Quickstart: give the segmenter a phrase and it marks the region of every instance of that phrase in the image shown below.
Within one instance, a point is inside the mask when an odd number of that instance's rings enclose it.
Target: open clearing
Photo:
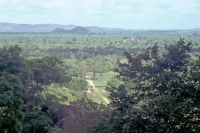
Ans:
[[[94,73],[90,72],[89,75],[90,75],[88,80],[87,78],[87,82],[88,82],[90,87],[88,89],[91,91],[88,91],[88,95],[90,95],[90,97],[94,102],[101,103],[109,104],[109,100],[108,98],[109,94],[110,93],[105,90],[105,89],[107,85],[107,82],[111,80],[113,77],[117,75],[118,74],[114,72],[102,73],[103,77],[99,75],[101,74],[100,73],[96,73],[96,77],[94,78],[97,80],[91,80],[89,79],[93,76],[90,76]]]

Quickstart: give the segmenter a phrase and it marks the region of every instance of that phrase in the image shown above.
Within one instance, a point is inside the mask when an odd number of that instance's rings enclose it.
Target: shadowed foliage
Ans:
[[[51,114],[45,110],[45,99],[39,95],[46,86],[52,83],[58,83],[60,84],[64,82],[68,82],[69,80],[65,73],[61,72],[56,66],[63,64],[60,60],[54,57],[49,56],[45,56],[42,58],[36,58],[32,60],[28,60],[20,56],[21,48],[17,45],[6,48],[0,48],[0,132],[5,133],[22,133],[20,132],[29,133],[44,133],[48,131],[52,127],[53,127],[56,122],[53,118]]]
[[[200,103],[199,72],[200,72],[199,65],[199,59],[194,62],[192,62],[188,53],[191,49],[191,42],[186,44],[182,38],[176,44],[165,46],[165,52],[160,54],[157,44],[150,48],[144,50],[136,56],[130,53],[125,52],[124,55],[128,61],[127,63],[119,63],[119,68],[116,69],[124,83],[118,87],[117,91],[112,91],[111,96],[112,101],[111,105],[112,109],[109,113],[98,126],[93,128],[91,132],[102,133],[109,133],[113,132],[118,133],[167,133],[186,132],[184,133],[200,132],[200,108],[199,110]]]
[[[22,131],[22,121],[24,117],[22,110],[22,108],[24,93],[25,89],[21,80],[22,70],[22,69],[25,65],[22,58],[19,56],[22,49],[17,46],[13,46],[8,49],[4,48],[0,48],[0,132],[6,132],[11,133],[9,132],[21,133]]]

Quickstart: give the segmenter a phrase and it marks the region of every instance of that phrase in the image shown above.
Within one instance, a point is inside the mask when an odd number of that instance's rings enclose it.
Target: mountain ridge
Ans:
[[[80,25],[67,24],[69,25],[53,24],[25,24],[21,23],[23,24],[14,23],[0,22],[0,32],[50,32],[57,28],[63,28],[65,30],[71,30],[77,27]],[[112,28],[106,27],[90,26],[80,26],[81,27],[87,28],[88,29],[92,32],[93,32],[96,31],[94,32],[105,30],[125,30],[121,28]]]
[[[68,30],[66,33],[68,32],[71,33],[69,32],[75,33],[79,31],[68,31],[71,30],[72,30],[77,27],[81,27],[86,28],[88,29],[90,33],[94,33],[103,34],[106,32],[107,33],[118,33],[122,31],[128,31],[126,32],[135,31],[178,31],[182,32],[189,31],[195,31],[199,32],[200,30],[200,28],[186,29],[169,29],[164,30],[160,29],[161,30],[155,29],[145,29],[147,30],[141,29],[132,29],[114,28],[107,27],[89,26],[82,26],[71,24],[65,24],[67,25],[61,24],[54,24],[50,23],[44,24],[26,24],[20,23],[22,24],[14,23],[4,22],[0,22],[0,32],[9,32],[13,33],[17,32],[21,33],[20,32],[24,33],[22,32],[29,33],[27,32],[41,33],[45,32],[52,33],[57,29],[61,29]]]

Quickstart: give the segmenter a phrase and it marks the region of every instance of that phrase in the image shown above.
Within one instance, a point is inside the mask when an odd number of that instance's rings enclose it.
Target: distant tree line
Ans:
[[[54,48],[50,48],[46,50],[46,53],[56,56],[55,55],[62,57],[69,58],[73,55],[72,54],[78,59],[83,59],[92,58],[93,56],[100,55],[105,55],[103,56],[110,55],[123,55],[123,51],[131,52],[132,53],[136,54],[142,49],[138,48],[129,48],[121,47],[111,46],[107,46],[103,47],[100,46],[96,47],[84,47],[83,49],[77,48],[59,48],[60,47]],[[81,52],[82,54],[82,55],[80,54]]]

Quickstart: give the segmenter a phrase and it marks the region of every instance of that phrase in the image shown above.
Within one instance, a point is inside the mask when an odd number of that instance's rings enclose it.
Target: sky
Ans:
[[[189,29],[200,28],[200,0],[0,0],[0,22],[18,23],[20,24],[24,23],[29,24],[61,24],[65,25],[72,24],[80,26],[90,26],[109,27],[113,28],[136,29]]]

